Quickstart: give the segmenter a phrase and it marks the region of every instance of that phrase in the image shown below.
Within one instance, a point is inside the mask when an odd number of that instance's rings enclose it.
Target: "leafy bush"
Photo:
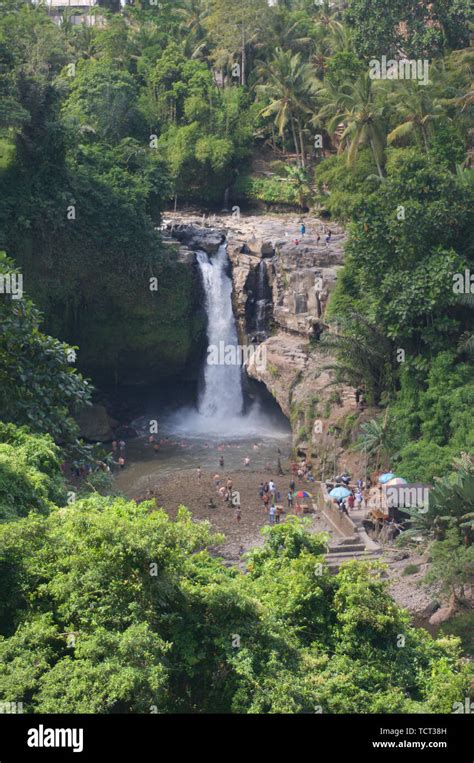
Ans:
[[[4,419],[20,425],[25,423],[35,432],[48,432],[58,441],[73,441],[77,434],[77,426],[71,416],[72,408],[88,403],[90,396],[88,385],[71,365],[75,356],[74,348],[40,332],[42,316],[31,301],[25,296],[18,300],[6,294],[0,301],[0,406]],[[4,252],[0,252],[0,275],[11,277],[15,272],[12,261],[6,257]]]
[[[299,205],[298,188],[287,179],[278,176],[272,177],[259,177],[248,175],[239,175],[233,187],[233,194],[236,199],[249,202],[254,201],[260,201],[269,204],[284,204],[294,206]]]
[[[54,503],[63,503],[65,499],[65,487],[60,465],[60,451],[49,435],[31,435],[25,427],[19,428],[11,424],[0,424],[0,522],[10,521],[26,515],[31,511],[46,513],[53,507]]]
[[[313,712],[317,705],[325,712],[451,712],[453,701],[467,689],[469,668],[461,663],[456,639],[433,640],[427,632],[410,627],[408,614],[392,601],[378,564],[349,563],[334,577],[323,562],[328,536],[307,532],[304,521],[295,520],[265,530],[265,544],[248,554],[248,573],[227,567],[204,549],[223,539],[210,533],[208,523],[196,523],[182,507],[174,521],[150,502],[140,504],[94,496],[44,517],[33,515],[0,528],[0,628],[0,696],[6,701],[22,701],[27,712],[149,712],[152,705],[160,712]],[[397,647],[400,634],[405,634],[405,649]],[[444,690],[439,692],[441,672]]]
[[[402,575],[406,576],[418,573],[420,570],[420,565],[414,564],[407,564],[403,570]]]

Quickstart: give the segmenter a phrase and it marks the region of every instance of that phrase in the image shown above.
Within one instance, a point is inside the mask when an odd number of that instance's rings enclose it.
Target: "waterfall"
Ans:
[[[197,262],[200,270],[205,298],[205,308],[207,315],[207,330],[208,352],[204,363],[197,408],[186,406],[164,417],[162,430],[188,437],[204,437],[208,442],[217,437],[221,440],[250,437],[254,438],[287,436],[289,429],[262,409],[258,400],[252,402],[244,413],[243,372],[238,349],[238,338],[232,306],[232,280],[230,274],[230,266],[225,244],[220,246],[216,255],[210,257],[203,251],[197,252]],[[217,351],[219,363],[212,356],[212,350]],[[265,272],[261,282],[265,286]]]
[[[211,260],[205,252],[197,252],[197,259],[202,276],[207,317],[207,332],[208,346],[213,348],[230,347],[237,347],[238,340],[231,299],[232,281],[228,273],[228,258],[225,244],[220,246],[217,254]],[[225,421],[241,414],[243,407],[242,370],[238,362],[225,364],[222,357],[219,363],[209,363],[209,355],[204,367],[203,385],[200,391],[198,409],[202,416],[215,419],[216,423],[225,425]]]
[[[263,258],[260,262],[258,267],[256,303],[256,330],[259,334],[265,332],[266,305],[267,301],[265,298],[265,282],[266,268]]]

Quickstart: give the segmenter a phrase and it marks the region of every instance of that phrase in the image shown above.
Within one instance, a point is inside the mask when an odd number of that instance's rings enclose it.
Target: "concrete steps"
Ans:
[[[365,552],[365,545],[362,543],[356,543],[352,544],[338,544],[329,546],[329,554],[343,555],[348,553],[361,552]]]
[[[373,561],[380,555],[380,551],[367,549],[363,548],[363,550],[340,552],[333,552],[330,550],[326,557],[326,563],[332,573],[337,573],[341,565],[342,564],[349,561]]]

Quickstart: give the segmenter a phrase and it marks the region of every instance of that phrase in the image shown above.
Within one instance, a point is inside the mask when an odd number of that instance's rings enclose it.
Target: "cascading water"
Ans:
[[[216,256],[210,259],[205,252],[197,252],[197,259],[201,273],[205,295],[205,305],[208,319],[207,330],[208,345],[217,351],[221,348],[237,347],[238,341],[231,300],[232,282],[228,272],[228,259],[225,245],[221,245]],[[209,355],[204,368],[203,384],[200,391],[198,410],[203,417],[213,417],[224,424],[229,417],[235,417],[242,413],[243,406],[242,371],[239,363],[211,363]]]
[[[204,437],[208,443],[214,439],[245,442],[245,438],[256,438],[267,437],[269,442],[274,442],[281,438],[288,438],[289,425],[282,421],[282,412],[263,410],[258,400],[251,403],[244,412],[243,372],[238,349],[238,338],[232,306],[232,283],[228,256],[225,243],[219,249],[216,255],[210,257],[203,251],[197,253],[197,261],[202,279],[207,317],[207,329],[208,351],[204,364],[197,408],[184,407],[161,418],[161,432],[198,439]],[[266,285],[262,279],[262,289]]]
[[[258,268],[257,285],[256,316],[256,329],[257,333],[261,334],[265,332],[265,327],[266,307],[267,301],[265,297],[265,274],[266,272],[264,260],[262,259],[259,264]]]

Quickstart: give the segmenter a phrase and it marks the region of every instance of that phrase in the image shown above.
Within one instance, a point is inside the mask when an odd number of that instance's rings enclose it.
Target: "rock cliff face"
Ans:
[[[322,317],[329,292],[336,280],[337,270],[343,263],[342,250],[344,235],[340,232],[334,233],[330,245],[326,246],[321,232],[304,237],[303,241],[298,238],[282,237],[281,223],[275,225],[274,238],[269,240],[248,240],[229,231],[228,251],[233,267],[236,310],[242,329],[249,333],[252,311],[249,307],[257,298],[258,271],[262,261],[271,291],[271,320],[274,329],[280,329],[309,339],[318,335]],[[317,230],[321,231],[323,224],[317,223]]]
[[[227,248],[232,268],[234,309],[241,344],[255,344],[261,350],[249,362],[246,369],[249,376],[264,383],[292,424],[295,447],[311,456],[321,474],[344,468],[360,469],[359,458],[346,452],[347,445],[355,438],[360,421],[368,418],[368,413],[357,410],[353,389],[331,385],[331,375],[325,368],[331,360],[318,350],[318,340],[327,327],[324,318],[325,307],[343,261],[344,231],[336,225],[305,216],[306,234],[300,235],[301,219],[291,215],[233,216],[215,217],[205,222],[191,216],[179,216],[170,220],[174,236],[190,249],[203,249],[212,254],[213,246],[227,235]],[[326,244],[325,237],[328,226],[332,233],[330,242]],[[266,362],[261,362],[263,351]]]

